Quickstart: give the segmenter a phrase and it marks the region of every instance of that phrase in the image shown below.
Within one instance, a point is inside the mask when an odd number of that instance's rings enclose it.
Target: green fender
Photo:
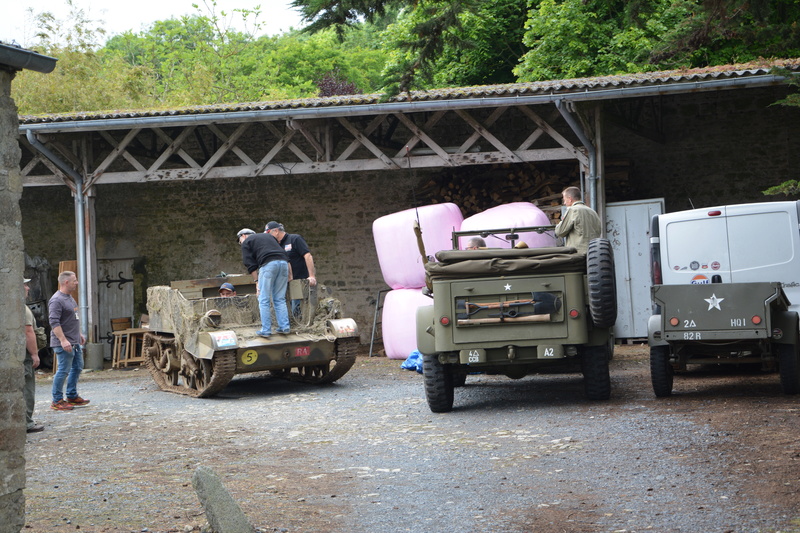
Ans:
[[[433,319],[434,315],[434,305],[422,306],[417,309],[416,317],[417,347],[418,351],[423,354],[432,355],[436,353],[435,346],[435,331]]]

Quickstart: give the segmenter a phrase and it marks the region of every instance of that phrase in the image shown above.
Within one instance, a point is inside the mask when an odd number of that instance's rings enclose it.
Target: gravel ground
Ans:
[[[254,525],[264,531],[298,532],[548,532],[643,531],[674,532],[800,532],[800,409],[798,398],[781,395],[778,374],[724,369],[701,369],[676,378],[676,395],[657,401],[650,387],[646,346],[618,346],[612,366],[612,399],[607,402],[586,402],[580,374],[537,375],[520,380],[480,375],[470,376],[465,387],[457,390],[454,412],[432,415],[425,402],[421,375],[399,369],[399,361],[360,356],[352,370],[335,385],[316,387],[260,376],[238,376],[217,398],[200,400],[159,391],[145,369],[104,371],[83,374],[79,390],[92,404],[69,413],[49,410],[50,375],[39,375],[36,418],[47,430],[27,436],[27,531],[170,532],[200,530],[207,522],[190,482],[194,470],[202,464],[215,470]]]

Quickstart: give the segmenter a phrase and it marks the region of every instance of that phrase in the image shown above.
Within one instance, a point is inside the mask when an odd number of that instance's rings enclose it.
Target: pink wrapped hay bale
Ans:
[[[432,305],[433,300],[422,294],[422,289],[397,289],[386,293],[383,306],[381,324],[384,350],[389,359],[405,359],[417,348],[416,333],[416,310],[422,305]]]
[[[461,225],[461,231],[486,230],[506,228],[515,228],[529,226],[547,226],[552,224],[547,215],[536,206],[528,202],[515,202],[491,208],[464,219]],[[556,246],[556,239],[552,231],[542,234],[533,232],[521,233],[517,232],[519,236],[519,241],[523,241],[531,248]],[[492,236],[485,238],[487,248],[511,248],[511,243],[504,240],[506,233],[502,233],[498,237]],[[460,248],[465,248],[469,237],[460,237]]]
[[[373,222],[373,235],[382,275],[387,285],[393,289],[410,288],[419,288],[425,286],[425,271],[413,227],[413,222],[419,217],[426,254],[430,256],[443,249],[452,249],[451,233],[460,229],[463,217],[459,208],[454,203],[444,203],[410,209],[380,217]]]

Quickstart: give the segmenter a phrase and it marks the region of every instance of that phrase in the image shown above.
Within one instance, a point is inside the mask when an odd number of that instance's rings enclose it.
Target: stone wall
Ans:
[[[284,224],[288,232],[302,234],[307,241],[314,257],[319,279],[343,302],[346,313],[358,321],[364,342],[368,342],[374,311],[373,303],[378,290],[385,287],[379,268],[372,236],[372,221],[381,216],[410,207],[411,187],[421,179],[418,173],[402,171],[389,173],[346,173],[323,176],[310,175],[204,181],[111,185],[98,187],[96,196],[97,252],[100,259],[139,258],[136,263],[143,285],[167,284],[173,280],[212,277],[220,273],[245,273],[235,233],[244,226],[261,232],[268,221],[277,220]],[[56,275],[58,261],[75,259],[73,201],[66,187],[26,188],[22,203],[25,216],[23,227],[28,255],[46,257]]]
[[[790,179],[797,179],[800,160],[800,108],[772,105],[787,94],[785,88],[731,90],[708,93],[662,97],[661,102],[665,143],[657,143],[608,123],[604,135],[606,159],[623,158],[633,161],[630,183],[634,189],[633,198],[620,198],[615,200],[665,197],[667,212],[715,205],[780,200],[786,197],[764,196],[762,190]]]
[[[25,446],[25,407],[22,394],[24,380],[23,361],[25,349],[23,327],[24,322],[23,261],[23,245],[20,227],[20,217],[19,201],[22,191],[19,168],[20,150],[17,138],[18,125],[16,107],[10,96],[12,73],[0,69],[0,292],[3,296],[0,300],[0,403],[0,533],[19,532],[24,524]]]
[[[114,185],[102,185],[97,188],[98,257],[102,259],[137,258],[137,282],[143,285],[165,284],[169,281],[243,272],[235,232],[246,226],[260,232],[268,220],[282,221],[289,232],[303,234],[312,249],[321,282],[330,287],[362,329],[362,341],[369,342],[376,292],[386,287],[381,277],[371,232],[372,222],[380,216],[415,206],[419,186],[445,170],[379,171],[328,174]],[[760,190],[791,177],[799,162],[800,110],[769,105],[786,93],[786,89],[742,89],[661,98],[665,143],[657,143],[606,122],[604,133],[607,160],[620,159],[632,161],[629,187],[608,201],[621,201],[665,196],[668,210],[686,209],[690,197],[696,206],[765,200]],[[52,265],[75,256],[73,201],[66,187],[26,188],[22,198],[23,230],[28,255],[45,257]],[[475,166],[462,169],[458,175],[487,173],[488,167]],[[565,176],[566,186],[575,176]],[[500,180],[505,172],[494,171]]]

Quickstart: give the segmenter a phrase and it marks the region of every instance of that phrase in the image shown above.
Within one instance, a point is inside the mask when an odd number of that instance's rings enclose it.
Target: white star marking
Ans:
[[[726,299],[724,298],[717,298],[714,293],[711,297],[712,298],[704,299],[709,305],[708,310],[715,308],[719,310],[721,310],[720,303]]]
[[[506,291],[510,291],[511,290],[511,286],[510,284],[506,284],[504,287],[505,292]]]

